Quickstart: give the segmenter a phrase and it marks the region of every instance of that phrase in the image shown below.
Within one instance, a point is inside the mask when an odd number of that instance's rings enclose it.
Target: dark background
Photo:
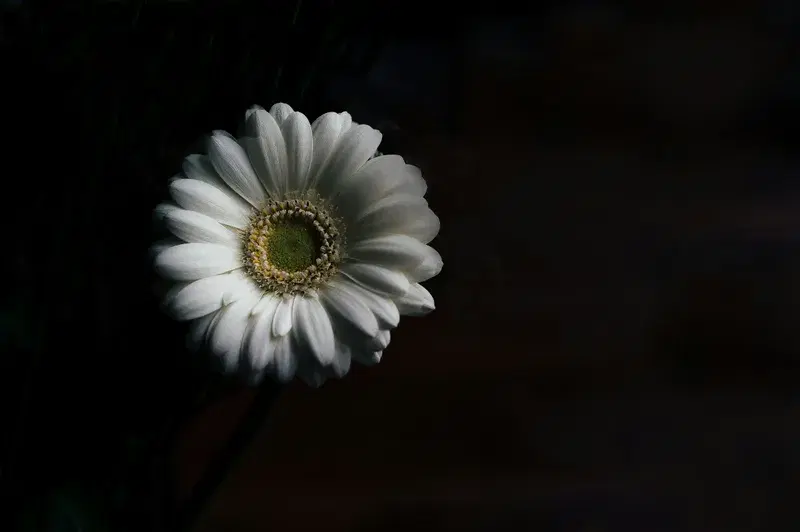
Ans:
[[[800,426],[799,367],[800,164],[795,135],[800,116],[800,8],[790,0],[663,3],[572,1],[484,5],[397,2],[228,2],[5,3],[3,8],[5,264],[2,379],[3,498],[24,517],[14,522],[28,530],[151,530],[157,513],[185,495],[253,397],[183,351],[183,328],[160,315],[145,250],[153,237],[150,209],[166,196],[166,181],[212,129],[235,131],[247,106],[284,101],[311,117],[341,109],[385,132],[383,152],[397,152],[422,169],[443,230],[433,244],[445,258],[444,272],[429,284],[439,308],[425,319],[405,318],[381,364],[314,391],[295,382],[280,396],[271,417],[207,510],[196,530],[233,532],[269,529],[351,531],[405,530],[670,531],[792,531],[800,528]]]

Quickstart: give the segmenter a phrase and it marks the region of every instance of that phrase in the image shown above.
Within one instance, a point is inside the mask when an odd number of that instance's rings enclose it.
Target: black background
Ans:
[[[315,392],[295,383],[281,396],[270,421],[198,527],[203,530],[312,529],[387,530],[412,526],[438,530],[796,530],[800,523],[793,502],[800,493],[797,303],[798,215],[798,9],[791,1],[678,3],[545,2],[528,5],[448,6],[431,3],[236,2],[7,3],[3,13],[4,164],[6,296],[3,313],[4,494],[33,530],[71,530],[69,520],[106,520],[116,530],[151,529],[158,513],[186,492],[252,395],[184,351],[183,328],[160,315],[146,249],[155,237],[150,212],[166,195],[166,181],[211,129],[236,130],[247,106],[284,101],[311,117],[342,109],[384,131],[383,152],[397,152],[422,168],[443,229],[435,244],[445,259],[445,270],[429,284],[439,309],[424,320],[405,319],[380,367],[360,370]]]

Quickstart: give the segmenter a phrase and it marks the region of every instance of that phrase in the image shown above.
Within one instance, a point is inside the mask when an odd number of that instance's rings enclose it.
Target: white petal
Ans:
[[[357,283],[377,293],[393,297],[400,296],[406,293],[409,287],[409,282],[404,274],[378,266],[370,264],[358,263],[345,263],[341,269],[342,273],[349,277]]]
[[[350,129],[354,125],[358,125],[353,123],[352,117],[350,113],[346,112],[339,113],[341,120],[341,129],[342,133],[343,133]]]
[[[193,282],[171,282],[168,286],[166,291],[162,290],[156,289],[156,294],[163,294],[163,298],[161,304],[163,309],[168,313],[172,313],[172,307],[175,300],[185,287],[189,286]],[[172,316],[178,319],[192,319],[190,318],[182,318],[178,316]]]
[[[257,299],[251,295],[233,303],[221,310],[219,318],[213,325],[209,339],[209,345],[213,353],[222,358],[226,371],[232,371],[237,367],[240,357],[249,320],[250,312]]]
[[[310,123],[304,114],[296,112],[289,115],[284,121],[281,129],[285,141],[287,154],[288,178],[287,191],[303,191],[307,184],[309,173],[313,159],[313,135]]]
[[[176,280],[194,280],[234,270],[241,267],[241,252],[232,248],[216,244],[198,243],[187,243],[178,245],[164,250],[157,255],[154,262],[155,270],[165,277]]]
[[[155,207],[154,212],[154,220],[158,223],[162,223],[168,214],[176,210],[180,210],[180,207],[172,203],[161,203]]]
[[[264,111],[264,108],[259,105],[254,105],[246,110],[245,113],[245,123],[250,119],[251,115],[258,111]]]
[[[371,351],[352,351],[352,358],[358,362],[363,365],[370,366],[374,365],[380,362],[382,355],[382,351],[373,352]]]
[[[258,315],[264,312],[270,312],[270,314],[274,314],[280,299],[273,295],[268,293],[262,295],[261,300],[254,307],[251,312],[252,315]],[[270,332],[271,330],[271,319],[270,321]]]
[[[314,121],[312,125],[313,139],[313,160],[311,169],[309,173],[309,186],[313,186],[317,182],[324,167],[337,146],[341,131],[342,123],[342,119],[338,113],[329,112],[322,115]]]
[[[432,249],[413,237],[402,235],[385,235],[356,242],[347,248],[347,256],[355,261],[376,264],[391,269],[406,271],[412,271],[418,269],[429,255],[428,249]]]
[[[358,125],[343,133],[334,152],[321,172],[317,182],[317,188],[325,195],[329,195],[345,180],[351,179],[352,175],[362,167],[376,151],[382,139],[382,133],[366,125]]]
[[[327,377],[323,369],[317,364],[301,364],[297,371],[297,377],[310,387],[314,388],[318,388],[327,381]]]
[[[264,296],[257,304],[259,311],[251,310],[250,328],[246,334],[246,347],[251,368],[254,372],[260,373],[272,362],[277,342],[271,333],[273,317],[280,299],[270,294]]]
[[[165,215],[165,226],[177,237],[187,242],[221,244],[229,247],[238,248],[240,242],[238,235],[212,218],[199,212],[176,208]]]
[[[426,244],[432,240],[439,232],[440,224],[438,217],[432,212],[423,198],[406,194],[394,194],[382,200],[352,226],[352,239],[355,240],[388,234],[403,234],[414,237]]]
[[[390,209],[409,208],[417,206],[428,206],[428,201],[419,196],[403,193],[391,194],[382,198],[376,202],[371,203],[365,210],[359,213],[357,220],[367,219],[376,215],[376,213]]]
[[[200,212],[224,224],[241,229],[246,227],[249,221],[250,207],[243,201],[234,199],[219,189],[205,182],[193,179],[179,179],[172,182],[169,187],[171,195],[178,205],[185,209]]]
[[[307,373],[298,371],[297,376],[308,386],[312,388],[319,388],[326,380],[325,376],[318,372]]]
[[[242,267],[227,274],[231,280],[230,288],[223,293],[223,305],[227,305],[248,295],[253,294],[260,297],[262,293],[260,288],[255,284]]]
[[[329,315],[317,297],[295,296],[292,319],[293,323],[292,332],[294,338],[300,346],[307,348],[321,364],[326,365],[331,363],[335,355],[334,333]]]
[[[372,339],[370,343],[370,347],[375,351],[381,351],[385,350],[388,346],[391,338],[391,334],[389,330],[380,330]]]
[[[366,306],[372,311],[382,328],[393,328],[397,326],[400,319],[400,315],[396,305],[391,299],[375,293],[360,286],[346,277],[342,277],[328,283],[332,286],[342,286],[347,290],[359,296]]]
[[[394,191],[398,193],[406,193],[423,197],[427,191],[427,183],[423,177],[420,169],[414,165],[406,164],[405,167],[405,175],[407,179]]]
[[[163,251],[168,248],[185,243],[179,239],[172,237],[168,237],[170,238],[161,239],[152,244],[149,249],[149,255],[152,261]]]
[[[331,372],[339,379],[348,373],[351,365],[351,349],[346,345],[336,342],[336,348],[335,355],[330,367]]]
[[[443,265],[443,261],[441,255],[433,248],[426,245],[425,248],[424,261],[411,271],[406,272],[409,279],[412,283],[419,283],[431,279],[441,272]]]
[[[187,320],[199,318],[222,308],[224,295],[232,291],[239,297],[246,297],[249,292],[249,288],[240,277],[229,274],[225,274],[197,280],[184,286],[174,294],[168,295],[164,303],[168,311],[178,320]]]
[[[188,178],[202,181],[216,187],[227,195],[237,200],[242,203],[245,203],[241,196],[235,192],[224,182],[215,169],[207,155],[193,154],[185,157],[182,168],[184,173]]]
[[[208,337],[209,332],[215,320],[220,314],[217,312],[213,312],[191,321],[189,325],[189,332],[187,336],[187,347],[192,351],[198,351],[202,348]]]
[[[292,328],[292,317],[293,313],[292,309],[294,302],[294,298],[290,297],[283,297],[280,301],[276,310],[272,324],[272,335],[279,337],[284,336],[288,334]]]
[[[403,296],[396,299],[397,308],[402,315],[413,316],[423,316],[435,309],[434,297],[420,284],[412,284],[407,293]]]
[[[257,176],[243,147],[236,140],[217,130],[208,140],[208,148],[210,161],[220,176],[228,186],[255,207],[259,207],[263,205],[266,199],[266,193]]]
[[[275,350],[273,355],[275,363],[275,376],[278,381],[283,382],[288,382],[293,378],[297,370],[298,362],[291,340],[290,336],[284,336],[276,340]]]
[[[364,302],[357,292],[351,290],[346,283],[330,283],[321,293],[323,303],[332,316],[340,318],[351,324],[362,333],[369,337],[375,336],[379,329],[379,324],[374,314]]]
[[[286,145],[280,127],[273,116],[262,109],[256,109],[247,119],[245,127],[248,137],[242,141],[255,171],[260,181],[270,196],[276,197],[286,192],[288,171]]]
[[[280,127],[273,116],[262,107],[258,106],[254,106],[246,112],[245,125],[245,130],[246,136],[252,137],[267,136],[271,136],[278,131],[280,131]]]
[[[406,169],[407,166],[401,157],[396,155],[383,155],[370,160],[349,178],[344,177],[334,192],[336,203],[344,215],[354,219],[365,212],[372,206],[389,195],[415,189],[414,178]]]
[[[282,126],[284,121],[288,116],[294,112],[292,108],[288,104],[282,103],[276,103],[270,108],[270,113],[273,117],[278,125]]]

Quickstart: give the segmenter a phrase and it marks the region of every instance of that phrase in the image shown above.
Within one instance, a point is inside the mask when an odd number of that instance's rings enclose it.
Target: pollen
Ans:
[[[342,243],[342,233],[339,220],[335,219],[319,202],[303,199],[289,199],[284,201],[269,200],[265,206],[252,217],[247,228],[243,233],[243,262],[249,275],[265,291],[281,295],[307,294],[315,291],[339,271]]]

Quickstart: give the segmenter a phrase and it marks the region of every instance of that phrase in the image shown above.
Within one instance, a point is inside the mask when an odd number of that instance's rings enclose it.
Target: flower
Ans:
[[[310,124],[305,115],[280,102],[267,111],[255,106],[245,114],[245,137],[238,139],[216,130],[207,141],[207,155],[192,154],[183,161],[183,173],[168,184],[172,202],[156,206],[156,218],[176,237],[153,246],[155,271],[174,282],[164,300],[164,308],[176,319],[190,321],[189,345],[195,349],[206,346],[223,361],[226,371],[239,372],[255,383],[268,375],[285,382],[297,376],[312,386],[321,385],[328,377],[341,377],[349,371],[351,359],[364,364],[377,364],[401,315],[423,315],[434,309],[434,298],[420,283],[440,273],[443,259],[428,243],[438,234],[440,223],[424,198],[427,186],[419,170],[397,155],[378,154],[382,133],[366,125],[354,123],[348,113],[328,112]]]

